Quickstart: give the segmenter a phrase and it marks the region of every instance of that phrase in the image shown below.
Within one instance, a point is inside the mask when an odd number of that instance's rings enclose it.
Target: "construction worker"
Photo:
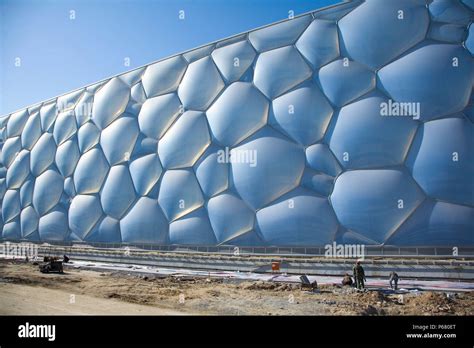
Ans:
[[[358,259],[355,265],[354,264],[353,271],[354,279],[357,289],[361,290],[364,289],[364,281],[366,281],[365,277],[365,273],[363,268],[359,260]]]
[[[398,282],[399,278],[398,274],[394,271],[393,270],[390,274],[389,282],[390,284],[390,288],[396,290],[398,289]]]
[[[344,277],[342,281],[342,285],[344,286],[348,285],[346,286],[351,286],[353,283],[351,276],[347,273],[344,276]]]

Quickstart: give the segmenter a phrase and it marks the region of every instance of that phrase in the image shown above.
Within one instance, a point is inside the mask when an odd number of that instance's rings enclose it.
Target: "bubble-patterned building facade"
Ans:
[[[0,171],[1,239],[67,242],[75,241],[167,245],[319,246],[334,242],[405,246],[474,246],[474,24],[474,2],[470,0],[369,0],[348,2],[290,19],[183,53],[13,113],[1,118],[1,166]]]

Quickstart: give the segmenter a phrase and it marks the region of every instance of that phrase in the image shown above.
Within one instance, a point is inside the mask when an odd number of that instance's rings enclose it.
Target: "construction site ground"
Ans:
[[[386,287],[373,287],[365,292],[359,292],[351,287],[342,287],[335,283],[321,284],[316,292],[302,291],[297,283],[254,280],[224,277],[166,274],[146,274],[122,270],[114,271],[107,271],[76,266],[65,267],[65,274],[43,274],[38,271],[38,266],[21,260],[4,260],[0,261],[0,315],[62,315],[67,314],[90,315],[110,315],[114,314],[135,315],[474,315],[474,291],[445,292],[441,291],[422,291],[406,292],[402,294],[390,292]]]

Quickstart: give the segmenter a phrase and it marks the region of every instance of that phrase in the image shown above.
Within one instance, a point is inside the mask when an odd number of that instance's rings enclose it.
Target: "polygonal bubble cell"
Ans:
[[[30,161],[31,173],[35,176],[39,175],[47,168],[53,163],[55,157],[56,151],[56,144],[54,141],[53,136],[49,133],[44,133],[34,146],[30,154]]]
[[[78,141],[78,145],[81,153],[84,153],[94,146],[99,142],[100,135],[100,131],[92,122],[88,122],[79,129],[77,137]]]
[[[118,165],[111,168],[101,193],[101,201],[104,212],[113,218],[120,219],[133,202],[135,198],[134,186],[127,167],[122,165]]]
[[[393,103],[378,94],[372,94],[363,99],[343,107],[340,112],[329,142],[330,147],[338,160],[346,168],[366,168],[402,164],[417,128],[417,124],[413,117],[398,115],[391,115]]]
[[[62,176],[57,172],[51,169],[46,171],[37,178],[35,183],[33,195],[33,205],[38,213],[42,216],[52,208],[58,203],[61,197],[63,190],[64,180]]]
[[[296,43],[296,47],[302,54],[312,65],[315,68],[322,66],[334,59],[338,57],[339,53],[337,25],[333,22],[319,19],[313,21],[303,33]]]
[[[138,194],[143,196],[149,193],[152,188],[159,179],[163,170],[157,154],[151,154],[139,158],[135,160],[130,163],[130,171],[133,182],[135,189]]]
[[[222,145],[233,146],[249,136],[265,125],[268,111],[268,101],[251,83],[235,82],[224,91],[224,92],[206,113],[213,135]]]
[[[189,167],[193,165],[205,150],[210,143],[211,139],[209,133],[206,118],[203,113],[194,111],[188,111],[183,114],[172,126],[159,142],[158,148],[158,152],[161,162],[165,168],[170,169]]]
[[[216,245],[216,239],[211,226],[205,208],[201,208],[177,220],[176,220],[170,224],[169,233],[170,244],[193,245]]]
[[[267,245],[286,245],[299,246],[324,245],[330,243],[333,239],[338,227],[338,223],[334,213],[327,199],[317,196],[305,189],[301,188],[297,189],[280,198],[269,206],[265,207],[257,212],[257,222],[259,231]]]
[[[315,144],[306,148],[306,160],[310,167],[316,171],[322,172],[334,177],[338,175],[342,170],[338,162],[335,158],[331,151],[326,144]]]
[[[146,100],[141,109],[138,118],[139,126],[142,133],[151,138],[159,139],[174,121],[181,111],[181,102],[175,93],[171,93]]]
[[[101,129],[105,128],[121,114],[123,113],[129,100],[130,90],[128,86],[118,78],[114,78],[107,82],[95,95],[92,116],[93,122]]]
[[[413,177],[429,196],[455,203],[474,205],[474,187],[471,182],[474,175],[474,158],[472,150],[474,127],[472,123],[462,118],[448,118],[427,122],[421,126],[412,145],[407,161],[407,166],[411,169]]]
[[[329,124],[333,111],[330,104],[320,90],[313,84],[308,85],[294,90],[275,99],[272,104],[273,107],[270,119],[270,123],[282,131],[301,144],[306,145],[313,143],[321,139],[324,135],[326,129]]]
[[[383,243],[390,234],[397,229],[424,199],[423,194],[411,177],[403,171],[392,169],[381,169],[377,170],[358,170],[344,172],[337,178],[333,192],[330,198],[339,222],[347,228],[356,232],[379,243]]]
[[[68,139],[74,134],[75,134],[77,129],[76,124],[76,120],[73,111],[66,111],[68,112],[63,112],[58,115],[54,128],[53,136],[57,145],[61,144]]]
[[[187,64],[185,60],[182,56],[176,56],[148,66],[142,77],[142,83],[148,98],[174,91],[177,87],[186,69]]]
[[[26,150],[22,150],[17,156],[11,165],[7,172],[6,179],[6,184],[9,189],[15,188],[19,188],[23,183],[28,176],[30,172],[30,153]]]
[[[209,197],[225,190],[228,186],[228,178],[229,164],[225,160],[225,150],[221,149],[214,145],[211,145],[206,151],[196,164],[195,167],[196,176],[205,195]]]
[[[120,222],[120,227],[122,235],[122,241],[126,243],[142,243],[165,244],[167,240],[169,227],[167,221],[156,200],[146,197],[141,197],[127,214]]]
[[[73,138],[60,145],[57,149],[56,156],[56,164],[59,170],[64,177],[66,177],[72,174],[76,165],[78,160],[79,160],[80,154],[79,148],[77,144],[77,139]]]
[[[239,194],[253,209],[258,209],[292,189],[298,185],[304,169],[305,159],[303,148],[290,141],[276,132],[268,128],[264,128],[241,145],[233,149],[229,159],[231,163],[234,187]]]
[[[10,115],[7,125],[7,134],[8,138],[20,135],[29,117],[28,111],[27,110],[23,110],[14,113]]]
[[[105,177],[109,168],[107,161],[99,148],[95,148],[82,155],[80,158],[74,173],[74,184],[78,193],[82,194],[99,192]]]
[[[68,231],[68,214],[66,210],[62,207],[57,207],[47,214],[41,217],[39,221],[38,228],[39,235],[41,240],[48,241],[63,241],[65,238]]]
[[[137,138],[138,138],[139,130],[136,119],[131,117],[123,117],[114,122],[102,131],[100,142],[101,146],[110,165],[112,165],[129,160]]]
[[[265,52],[258,57],[255,69],[254,78],[254,83],[268,98],[272,99],[280,95],[311,76],[312,71],[298,52],[292,45]]]
[[[224,87],[224,83],[215,65],[210,57],[206,57],[190,64],[178,89],[178,95],[183,104],[186,109],[201,110],[205,110]]]
[[[229,193],[225,193],[210,199],[207,205],[210,221],[216,236],[218,243],[222,243],[239,235],[252,230],[254,224],[255,216],[254,212],[240,199],[234,195]]]
[[[190,170],[170,170],[165,172],[162,179],[158,199],[158,201],[166,216],[169,221],[174,220],[198,208],[203,205],[204,201],[199,185],[192,171]]]
[[[472,58],[464,48],[458,45],[446,44],[432,44],[421,47],[381,69],[378,74],[382,86],[389,95],[396,101],[406,103],[417,103],[421,111],[420,120],[426,120],[460,111],[467,105],[471,91],[474,74],[474,64],[472,64]]]
[[[333,62],[321,68],[318,76],[321,87],[324,93],[332,103],[338,106],[341,106],[355,99],[369,91],[375,87],[375,77],[374,73],[355,61],[350,61],[346,58],[344,58]],[[347,81],[351,81],[351,83],[347,83]]]
[[[99,197],[87,195],[76,195],[73,199],[70,205],[69,212],[69,227],[71,231],[81,239],[85,239],[84,238],[99,220],[103,213],[100,203]]]
[[[338,23],[342,39],[342,44],[353,59],[374,69],[378,68],[392,60],[417,43],[424,39],[429,23],[429,17],[424,0],[390,0],[386,1],[366,1],[341,19]]]
[[[238,80],[251,65],[253,62],[256,55],[255,51],[248,41],[244,39],[244,41],[237,42],[217,49],[212,52],[212,57],[216,65],[228,83]]]
[[[40,137],[42,132],[41,129],[41,123],[39,113],[36,113],[30,116],[25,125],[21,136],[22,144],[23,148],[25,148],[29,150],[33,147],[36,142]]]

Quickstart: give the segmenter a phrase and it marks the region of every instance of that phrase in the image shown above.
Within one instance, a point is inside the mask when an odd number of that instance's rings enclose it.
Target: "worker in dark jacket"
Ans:
[[[390,284],[391,289],[397,290],[398,288],[398,283],[399,277],[397,273],[393,271],[390,274],[389,282]]]
[[[365,273],[363,268],[361,265],[360,261],[358,260],[354,266],[353,269],[354,280],[356,284],[357,289],[361,290],[364,289],[364,281],[366,281],[365,277]]]

